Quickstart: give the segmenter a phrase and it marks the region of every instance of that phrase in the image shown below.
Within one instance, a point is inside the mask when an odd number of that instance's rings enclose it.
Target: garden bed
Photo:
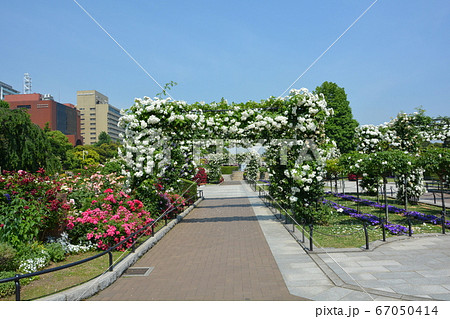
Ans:
[[[334,210],[327,225],[318,225],[314,226],[314,232],[313,236],[314,244],[319,247],[348,248],[355,248],[365,245],[365,237],[361,220],[349,216],[338,212]],[[442,229],[439,225],[428,224],[416,219],[411,218],[411,222],[413,234],[440,233]],[[437,214],[441,212],[438,208],[424,204],[410,206],[410,209],[422,212],[428,214]],[[382,240],[382,231],[380,226],[368,226],[369,241]],[[360,205],[360,212],[364,214],[369,214],[377,216],[384,217],[384,210],[379,209],[368,206]],[[357,203],[338,198],[329,195],[324,198],[352,209],[357,209]],[[408,227],[407,217],[400,215],[402,214],[389,213],[389,221],[394,224],[399,224]],[[364,196],[366,199],[376,200],[376,197]],[[308,236],[309,227],[305,227],[305,236]],[[386,231],[386,237],[396,236]],[[389,204],[394,204],[394,200],[390,200]]]

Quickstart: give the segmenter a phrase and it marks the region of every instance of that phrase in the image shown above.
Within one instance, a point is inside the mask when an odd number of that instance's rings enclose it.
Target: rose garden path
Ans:
[[[240,193],[240,185],[225,186],[227,185],[216,186],[220,192],[208,192],[208,186],[205,190],[205,199],[157,244],[132,267],[155,267],[147,277],[121,277],[111,286],[89,300],[302,300],[302,298],[290,294],[265,238],[248,198]]]
[[[448,267],[450,260],[450,235],[437,235],[393,238],[387,242],[372,243],[369,251],[358,249],[329,249],[315,248],[314,254],[308,254],[264,205],[255,193],[243,182],[227,182],[221,185],[209,185],[202,187],[206,198],[132,267],[154,267],[149,276],[131,277],[123,276],[110,286],[88,300],[218,300],[318,300],[325,301],[352,300],[450,300],[450,271]]]

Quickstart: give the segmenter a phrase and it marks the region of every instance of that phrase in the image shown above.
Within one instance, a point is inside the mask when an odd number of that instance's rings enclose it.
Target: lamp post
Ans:
[[[83,163],[82,161],[81,166],[82,169],[83,167],[83,166],[85,158],[85,154],[88,155],[88,151],[84,150],[82,150]]]

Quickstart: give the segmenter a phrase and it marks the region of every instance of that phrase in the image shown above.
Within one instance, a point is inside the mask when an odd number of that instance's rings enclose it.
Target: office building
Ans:
[[[0,81],[0,100],[4,100],[5,96],[8,95],[12,95],[19,94],[20,92],[12,88],[13,87],[5,83]]]
[[[25,109],[30,116],[31,121],[43,128],[48,124],[50,129],[60,131],[68,137],[70,143],[75,146],[84,144],[81,132],[80,121],[81,123],[80,114],[73,104],[62,104],[55,101],[52,96],[48,94],[44,95],[37,93],[25,94],[5,95],[5,101],[9,103],[11,109],[15,109],[20,108]]]
[[[84,138],[84,143],[87,145],[95,144],[98,140],[99,134],[103,131],[109,134],[112,140],[121,142],[120,133],[124,132],[124,129],[118,127],[118,122],[121,115],[119,109],[109,104],[108,97],[94,90],[85,90],[81,91],[77,91],[77,108],[80,112],[81,118],[81,133]]]

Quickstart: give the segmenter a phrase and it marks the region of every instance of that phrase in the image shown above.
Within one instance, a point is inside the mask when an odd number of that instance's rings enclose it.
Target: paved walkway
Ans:
[[[302,300],[303,298],[291,295],[288,290],[247,197],[239,181],[238,185],[224,186],[205,186],[205,199],[155,246],[132,267],[153,267],[152,273],[145,277],[121,277],[110,287],[96,295],[90,300]]]
[[[222,185],[208,185],[204,187],[205,200],[141,259],[133,267],[155,267],[147,277],[122,277],[110,287],[96,295],[90,300],[305,300],[335,301],[343,300],[450,300],[450,271],[447,267],[450,261],[450,251],[445,248],[450,246],[450,236],[406,237],[380,245],[371,251],[330,249],[324,250],[317,248],[315,254],[308,254],[247,185],[239,182],[228,182]]]

